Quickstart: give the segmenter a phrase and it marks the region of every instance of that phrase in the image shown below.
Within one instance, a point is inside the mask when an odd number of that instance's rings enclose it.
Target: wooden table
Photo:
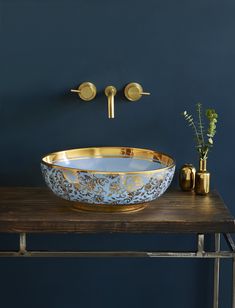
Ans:
[[[19,251],[0,251],[0,257],[46,257],[50,256],[57,257],[149,257],[186,258],[214,258],[214,295],[213,308],[219,308],[219,286],[220,258],[231,258],[233,262],[233,289],[232,308],[235,308],[235,245],[230,234],[235,232],[234,218],[217,192],[212,192],[206,196],[197,196],[193,193],[189,193],[173,190],[167,192],[160,198],[152,202],[142,211],[130,213],[99,213],[78,211],[72,208],[72,202],[60,199],[55,196],[46,188],[20,187],[0,187],[0,233],[19,233]],[[197,251],[73,251],[29,251],[26,247],[26,233],[151,233],[172,233],[197,234]],[[215,234],[215,250],[207,252],[204,249],[204,238],[206,234]],[[229,249],[221,252],[220,245],[221,234],[223,234],[228,245]]]

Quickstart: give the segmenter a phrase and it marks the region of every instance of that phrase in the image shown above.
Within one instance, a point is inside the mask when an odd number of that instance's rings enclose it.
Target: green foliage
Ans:
[[[206,112],[206,116],[209,121],[209,125],[207,133],[208,138],[208,142],[211,144],[213,144],[213,137],[215,136],[216,132],[216,127],[218,116],[218,115],[214,109],[207,109]]]
[[[197,102],[196,106],[196,110],[197,114],[198,122],[196,123],[192,115],[193,114],[190,114],[186,111],[183,112],[183,115],[186,121],[193,130],[193,131],[195,135],[197,152],[198,151],[201,159],[206,159],[209,151],[213,146],[214,142],[214,137],[216,133],[216,128],[218,117],[218,115],[214,109],[207,109],[205,112],[205,117],[207,118],[208,122],[208,126],[207,133],[205,133],[202,110],[202,104]]]

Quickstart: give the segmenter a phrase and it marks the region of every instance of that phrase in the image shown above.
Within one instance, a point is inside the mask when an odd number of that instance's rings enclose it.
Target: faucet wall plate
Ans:
[[[90,101],[96,97],[97,91],[96,87],[93,83],[89,82],[82,82],[77,89],[71,89],[71,92],[73,92],[77,93],[82,100],[86,101]],[[130,82],[132,83],[127,84],[124,90],[125,97],[130,101],[135,101],[139,100],[142,96],[143,95],[150,95],[149,91],[144,93],[143,88],[140,84],[135,82]],[[107,97],[108,101],[108,118],[112,119],[113,118],[115,117],[114,106],[114,98],[117,92],[117,90],[114,86],[110,85],[105,88],[104,92]]]
[[[78,94],[81,99],[85,101],[89,101],[95,98],[97,91],[96,87],[93,83],[89,82],[83,82],[83,83],[79,85],[78,89],[71,89],[71,92],[74,92]]]
[[[130,101],[135,101],[139,100],[142,96],[143,95],[150,95],[150,93],[149,92],[145,92],[143,91],[143,87],[138,83],[133,82],[128,84],[127,84],[124,90],[125,97]]]

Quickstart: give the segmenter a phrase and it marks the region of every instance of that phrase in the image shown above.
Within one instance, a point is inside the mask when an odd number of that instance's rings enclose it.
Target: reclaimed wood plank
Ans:
[[[212,192],[206,196],[199,196],[192,193],[188,193],[177,190],[170,190],[158,199],[152,202],[142,211],[130,213],[114,213],[86,212],[74,210],[72,206],[72,202],[61,199],[56,196],[46,188],[32,187],[0,187],[0,232],[17,233],[25,232],[30,233],[109,233],[117,232],[128,233],[212,233],[217,232],[226,233],[235,231],[234,217],[233,217],[217,192]]]

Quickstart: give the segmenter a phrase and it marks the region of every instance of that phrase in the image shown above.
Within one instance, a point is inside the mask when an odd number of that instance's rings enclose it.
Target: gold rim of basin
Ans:
[[[48,166],[55,168],[66,170],[83,172],[101,174],[118,174],[122,175],[129,174],[150,174],[163,171],[171,168],[175,166],[175,160],[170,156],[161,152],[145,149],[140,148],[124,147],[91,147],[89,148],[83,148],[73,149],[55,152],[48,154],[42,158],[42,163]],[[160,163],[166,166],[166,167],[151,170],[133,171],[103,171],[82,169],[70,167],[60,166],[58,163],[65,160],[86,159],[91,157],[96,158],[130,158],[146,160]]]

